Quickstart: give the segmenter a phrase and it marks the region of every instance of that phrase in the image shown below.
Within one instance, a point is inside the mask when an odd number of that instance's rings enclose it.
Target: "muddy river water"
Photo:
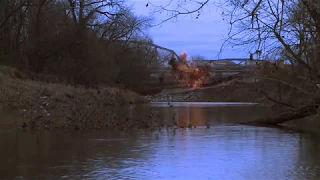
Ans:
[[[268,113],[264,108],[253,105],[208,103],[175,103],[172,108],[166,103],[152,104],[164,120],[182,122],[196,126],[196,128],[188,129],[170,128],[152,132],[148,130],[144,130],[132,132],[94,131],[87,132],[47,131],[34,132],[26,131],[4,122],[9,119],[15,117],[0,111],[1,118],[0,133],[0,179],[95,179],[99,180],[126,179],[150,180],[155,179],[177,179],[186,180],[191,179],[200,180],[205,179],[222,180],[226,179],[237,180],[320,180],[320,148],[319,141],[309,134],[296,132],[291,130],[237,125],[236,122],[253,119]]]

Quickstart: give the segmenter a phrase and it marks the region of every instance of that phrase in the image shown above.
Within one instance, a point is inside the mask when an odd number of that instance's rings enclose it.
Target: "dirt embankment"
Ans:
[[[253,85],[249,83],[241,83],[236,80],[232,80],[217,84],[213,86],[193,89],[175,89],[165,90],[158,94],[154,95],[146,96],[150,101],[157,102],[177,101],[184,102],[194,101],[207,102],[260,102],[263,98],[256,93]]]
[[[133,92],[112,88],[98,88],[101,90],[82,88],[75,88],[72,86],[61,84],[52,84],[23,79],[23,74],[11,68],[0,66],[0,106],[5,107],[17,112],[23,117],[22,121],[16,122],[24,128],[41,129],[66,128],[79,129],[104,128],[116,128],[123,129],[144,127],[151,128],[156,117],[151,109],[141,106],[136,104],[147,103],[147,99]]]

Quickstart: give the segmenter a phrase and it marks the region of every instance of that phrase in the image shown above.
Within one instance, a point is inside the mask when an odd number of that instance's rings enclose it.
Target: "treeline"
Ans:
[[[21,71],[31,74],[35,77],[55,76],[54,80],[76,85],[83,85],[89,87],[105,84],[110,85],[121,84],[127,88],[135,88],[147,78],[149,77],[150,67],[156,60],[154,50],[145,43],[136,43],[139,42],[152,42],[144,33],[148,28],[149,19],[145,17],[136,16],[126,4],[121,0],[2,0],[0,3],[0,64],[17,68]],[[130,40],[135,40],[135,43],[130,43]]]

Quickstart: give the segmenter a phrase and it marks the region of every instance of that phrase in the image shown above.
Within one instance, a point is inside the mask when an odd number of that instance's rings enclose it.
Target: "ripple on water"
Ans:
[[[38,133],[15,131],[2,132],[0,138],[0,179],[16,179],[20,177],[24,179],[93,179],[97,180],[112,179],[200,179],[274,180],[291,179],[295,180],[314,179],[320,179],[320,146],[306,135],[293,132],[288,132],[278,129],[232,125],[226,125],[219,123],[208,129],[203,128],[187,129],[170,129],[159,132],[142,131],[131,133],[91,133],[87,132],[80,135],[66,134],[59,136],[55,133],[47,132],[45,136],[40,132]],[[230,113],[237,113],[237,111],[220,111],[195,117],[224,121],[216,118],[231,118]]]

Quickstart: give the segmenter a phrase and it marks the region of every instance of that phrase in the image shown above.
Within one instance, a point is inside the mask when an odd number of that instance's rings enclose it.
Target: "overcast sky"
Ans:
[[[213,5],[208,5],[210,6],[205,8],[198,19],[195,19],[195,15],[181,16],[175,22],[169,21],[165,23],[161,27],[151,28],[149,33],[156,44],[169,48],[175,51],[179,54],[182,52],[187,52],[188,56],[195,55],[201,55],[208,59],[217,59],[222,44],[227,34],[228,27],[227,22],[222,20],[221,10]],[[147,3],[150,2],[157,5],[168,2],[168,0],[131,0],[133,4],[134,10],[137,14],[148,15],[152,12],[152,6],[145,7]],[[248,52],[245,52],[243,49],[239,50],[233,49],[229,48],[225,48],[220,56],[222,58],[248,57]],[[154,14],[155,22],[159,22],[167,17],[167,14]]]

